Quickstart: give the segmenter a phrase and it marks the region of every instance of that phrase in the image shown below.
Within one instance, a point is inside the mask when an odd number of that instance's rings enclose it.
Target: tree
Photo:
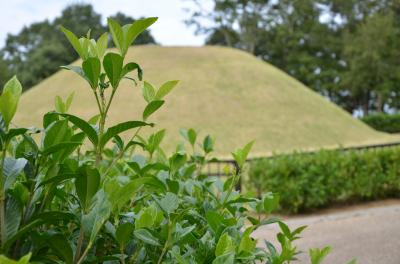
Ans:
[[[8,70],[12,73],[17,73],[20,80],[25,88],[28,89],[42,80],[55,72],[59,69],[59,65],[64,65],[69,64],[79,57],[63,36],[60,30],[60,25],[64,26],[70,30],[77,33],[78,37],[85,36],[89,33],[92,38],[98,38],[105,27],[102,23],[102,19],[101,15],[95,12],[91,4],[75,4],[64,9],[61,14],[52,21],[47,20],[29,25],[23,28],[20,33],[13,35],[8,35],[6,41],[6,45],[3,49],[8,67]],[[136,43],[138,44],[155,43],[154,39],[147,30],[144,34],[138,37]],[[118,12],[114,17],[119,21],[132,23],[134,19]]]
[[[7,62],[4,60],[3,55],[0,51],[0,94],[2,90],[5,83],[9,80],[11,76],[9,71]]]
[[[347,62],[347,71],[344,73],[342,85],[351,92],[351,95],[357,99],[358,105],[362,107],[364,115],[367,115],[371,109],[380,112],[384,112],[384,106],[389,103],[392,96],[398,96],[400,89],[400,52],[398,42],[400,36],[399,28],[395,28],[394,15],[391,13],[376,13],[357,26],[355,33],[351,34],[347,33],[345,40],[344,54]],[[392,103],[393,107],[399,104]]]

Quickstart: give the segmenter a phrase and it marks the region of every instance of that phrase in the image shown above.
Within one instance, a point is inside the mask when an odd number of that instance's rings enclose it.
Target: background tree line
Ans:
[[[196,7],[191,10],[191,18],[186,21],[190,25],[195,25],[198,34],[207,34],[206,44],[215,45],[223,45],[243,49],[280,68],[313,89],[349,111],[367,114],[371,111],[379,112],[397,110],[400,105],[399,95],[400,91],[400,2],[396,0],[212,0],[214,7],[209,11],[201,0],[192,0]]]
[[[60,25],[64,26],[79,36],[85,36],[91,28],[90,35],[96,39],[105,31],[107,26],[102,20],[102,16],[94,11],[93,7],[89,4],[75,4],[64,9],[61,14],[52,21],[46,20],[32,24],[23,28],[18,34],[8,34],[5,45],[0,51],[0,88],[13,75],[18,73],[18,77],[25,89],[28,89],[47,77],[53,74],[59,69],[59,65],[66,65],[76,60],[78,56],[60,30]],[[145,31],[136,39],[135,44],[139,44],[156,43],[149,31]],[[118,13],[110,17],[122,24],[132,23],[135,19],[122,13]],[[110,39],[109,46],[114,45]]]

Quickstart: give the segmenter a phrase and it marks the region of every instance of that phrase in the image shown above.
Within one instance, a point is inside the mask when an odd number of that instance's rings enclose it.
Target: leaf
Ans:
[[[64,113],[66,112],[66,108],[60,96],[56,96],[55,99],[55,108],[57,112]]]
[[[47,156],[56,152],[63,150],[67,148],[73,147],[74,148],[82,144],[82,142],[76,142],[70,141],[68,142],[63,142],[55,144],[43,150],[42,153],[45,156]]]
[[[174,87],[178,84],[179,81],[175,80],[173,81],[169,81],[165,83],[160,87],[155,96],[155,100],[159,100],[163,99],[166,95],[170,93]]]
[[[257,241],[250,237],[250,236],[254,229],[254,227],[249,227],[243,232],[242,237],[239,246],[238,250],[239,252],[243,251],[247,252],[252,253],[256,247]]]
[[[67,264],[72,264],[73,262],[73,252],[71,247],[66,237],[61,234],[50,234],[46,239],[47,244],[55,254],[56,255],[62,259]]]
[[[197,138],[197,134],[195,130],[191,128],[187,131],[188,140],[191,145],[194,146],[195,143]]]
[[[219,239],[217,245],[216,244],[215,256],[217,257],[219,256],[228,254],[236,252],[235,251],[235,247],[234,243],[232,239],[229,235],[228,233],[224,233]]]
[[[316,248],[314,249],[309,249],[309,254],[311,262],[311,264],[321,264],[328,254],[331,252],[332,248],[328,246],[321,249]]]
[[[54,113],[47,113],[50,114],[59,115],[65,117],[69,121],[82,130],[87,136],[92,143],[96,146],[97,146],[98,142],[98,138],[96,130],[87,122],[84,120],[76,116],[70,114]]]
[[[2,116],[5,123],[6,127],[8,127],[16,112],[19,100],[21,96],[22,90],[22,85],[14,75],[4,86],[3,91],[1,95],[0,96],[0,112]]]
[[[149,231],[143,228],[141,229],[135,230],[134,233],[135,237],[142,241],[143,242],[147,244],[149,244],[155,246],[160,246],[160,244],[157,238],[152,235]]]
[[[270,192],[266,194],[263,199],[263,203],[264,209],[267,214],[269,214],[278,208],[279,204],[279,194]]]
[[[123,67],[123,57],[121,57],[121,55],[114,53],[107,53],[104,58],[103,61],[103,66],[111,85],[114,89],[117,88],[119,83],[121,79],[121,75]]]
[[[86,212],[90,208],[92,199],[97,192],[99,188],[100,184],[100,175],[97,169],[92,168],[88,165],[84,165],[78,169],[79,176],[75,180],[75,188],[83,209]]]
[[[236,162],[240,169],[241,168],[242,168],[246,161],[249,153],[254,143],[254,141],[247,143],[246,146],[242,149],[238,149],[234,152],[232,154]]]
[[[123,54],[122,50],[124,39],[124,38],[121,26],[114,20],[110,18],[108,18],[108,24],[112,37],[114,43],[116,47],[120,50],[121,54]]]
[[[26,128],[11,128],[13,129],[9,129],[5,136],[5,141],[8,141],[17,136],[25,134],[25,133],[30,130]]]
[[[173,193],[169,192],[162,198],[162,199],[158,201],[158,204],[163,211],[168,215],[172,213],[177,209],[179,205],[179,201],[178,196]]]
[[[9,238],[15,235],[17,232],[21,222],[21,209],[19,205],[17,200],[11,197],[12,198],[7,199],[6,210],[6,214],[5,218],[6,222],[6,237]]]
[[[130,239],[132,235],[135,228],[133,224],[129,222],[125,222],[127,223],[120,224],[116,230],[116,238],[118,242],[122,245],[126,245]]]
[[[127,121],[108,128],[106,132],[105,132],[100,140],[100,146],[104,147],[110,139],[121,133],[131,129],[145,126],[149,126],[153,125],[142,121]]]
[[[138,73],[138,78],[141,82],[143,76],[143,72],[141,68],[137,63],[132,62],[127,64],[123,67],[121,74],[121,78],[123,77],[128,73],[136,69]]]
[[[209,153],[213,151],[213,148],[214,144],[213,140],[211,136],[207,135],[204,139],[203,144],[203,148],[204,152],[208,154]]]
[[[223,217],[223,216],[218,213],[214,211],[208,211],[206,214],[206,219],[209,225],[216,235],[218,232],[219,228],[224,226],[223,221],[222,223]]]
[[[66,108],[65,111],[67,112],[69,109],[72,103],[74,96],[74,92],[73,92],[67,97],[65,105]]]
[[[97,87],[99,82],[99,78],[101,69],[101,65],[100,60],[96,57],[91,57],[87,59],[82,63],[83,72],[84,70],[85,75],[89,81],[89,83],[92,89],[98,88]]]
[[[149,103],[154,100],[155,96],[155,90],[153,86],[149,83],[145,81],[144,82],[142,90],[142,93],[145,100]]]
[[[104,55],[108,45],[108,33],[106,32],[102,34],[97,41],[96,46],[98,58],[101,59]]]
[[[150,228],[153,226],[154,222],[155,214],[148,208],[146,208],[146,209],[142,211],[138,218],[135,222],[135,229],[146,228]]]
[[[74,33],[65,28],[66,27],[61,26],[61,30],[67,38],[75,50],[81,58],[85,57],[83,55],[82,47],[79,41],[79,40]]]
[[[66,70],[74,71],[72,72],[74,72],[80,76],[88,82],[90,83],[89,79],[88,79],[83,70],[81,67],[72,65],[68,65],[64,66],[59,67]]]
[[[10,259],[3,255],[0,255],[0,263],[3,264],[28,264],[32,253],[28,253],[17,261]]]
[[[60,120],[52,123],[45,129],[44,137],[42,141],[43,150],[44,149],[46,149],[52,146],[65,141],[69,141],[72,136],[73,132],[71,128],[67,126],[69,125],[67,120]]]
[[[229,253],[229,254],[222,255],[217,257],[212,263],[213,264],[234,264],[234,255],[233,253]]]
[[[143,113],[143,120],[147,120],[147,118],[161,107],[164,103],[164,101],[160,101],[156,100],[149,103],[146,107]]]
[[[93,201],[93,205],[94,205],[91,209],[89,213],[82,216],[82,225],[85,233],[88,238],[89,236],[89,242],[92,243],[96,238],[98,233],[107,219],[108,219],[111,213],[112,206],[110,202],[107,197],[107,194],[101,188],[94,197]]]
[[[122,54],[125,55],[130,45],[135,41],[136,37],[150,26],[157,21],[158,17],[151,17],[149,18],[139,19],[129,26],[128,30],[125,36]]]
[[[2,169],[3,170],[3,174],[1,175],[6,179],[2,179],[5,181],[4,187],[4,191],[10,189],[16,180],[18,175],[22,172],[24,168],[27,163],[27,159],[21,158],[15,159],[10,157],[6,157],[4,160],[4,165]]]

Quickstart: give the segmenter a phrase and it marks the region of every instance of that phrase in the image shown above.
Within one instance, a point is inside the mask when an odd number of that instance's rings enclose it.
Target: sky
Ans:
[[[52,20],[57,16],[61,14],[62,9],[71,4],[82,3],[92,3],[96,12],[102,14],[104,22],[107,16],[113,15],[119,11],[135,18],[140,17],[145,17],[156,16],[160,18],[150,29],[157,42],[163,45],[172,46],[198,46],[204,43],[205,36],[196,36],[194,33],[194,28],[190,28],[185,25],[183,21],[190,16],[183,9],[191,6],[190,1],[186,0],[0,0],[0,8],[1,12],[0,21],[0,47],[3,47],[8,33],[16,34],[26,25],[46,19]]]

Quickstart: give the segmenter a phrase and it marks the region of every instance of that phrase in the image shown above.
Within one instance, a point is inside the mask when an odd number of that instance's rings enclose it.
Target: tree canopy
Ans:
[[[60,24],[74,32],[79,36],[86,36],[90,30],[90,35],[95,38],[99,37],[101,32],[105,30],[106,25],[102,23],[102,16],[94,11],[93,5],[87,4],[75,4],[67,7],[62,11],[61,15],[57,17],[52,21],[46,20],[26,26],[17,34],[8,34],[5,46],[1,51],[0,56],[0,85],[8,79],[10,75],[18,73],[18,77],[25,88],[27,89],[33,86],[45,78],[51,75],[59,69],[59,65],[67,65],[75,60],[79,57],[63,36],[60,30]],[[149,31],[146,31],[138,37],[135,43],[141,44],[156,43]],[[120,23],[127,24],[135,21],[135,19],[119,12],[110,17]],[[111,40],[109,45],[112,46]]]
[[[397,98],[400,91],[398,81],[400,66],[399,50],[400,10],[400,2],[393,0],[239,0],[213,0],[213,9],[207,10],[202,1],[192,0],[195,4],[187,23],[196,26],[196,33],[207,34],[207,44],[231,46],[248,51],[282,69],[310,87],[351,112],[359,110],[366,114],[371,111],[384,111],[390,109],[398,109],[399,103]]]

